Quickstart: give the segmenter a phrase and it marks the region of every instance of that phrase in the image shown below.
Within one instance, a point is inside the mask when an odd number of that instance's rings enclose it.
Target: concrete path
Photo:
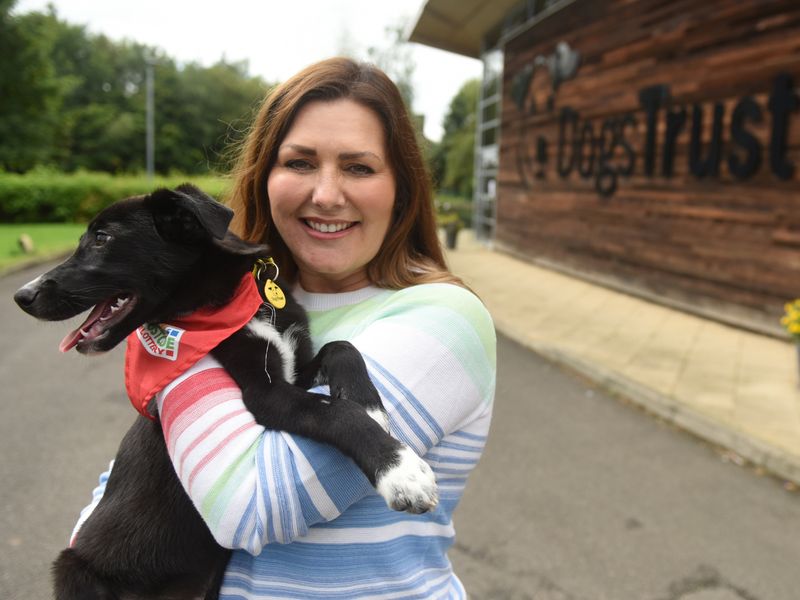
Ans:
[[[486,450],[470,480],[463,499],[455,512],[456,542],[449,555],[472,600],[797,600],[797,565],[800,561],[800,505],[797,493],[784,490],[780,481],[734,465],[710,445],[661,420],[614,399],[501,335],[498,340],[498,386],[492,426]]]
[[[497,329],[523,345],[586,376],[610,392],[622,396],[700,436],[734,451],[733,460],[745,459],[791,481],[800,484],[800,394],[796,350],[790,343],[727,326],[665,307],[533,265],[475,243],[469,231],[460,232],[458,248],[447,255],[452,269],[483,298],[494,318]]]
[[[796,494],[783,490],[781,482],[732,465],[706,444],[646,414],[607,397],[603,392],[501,336],[498,345],[499,365],[497,399],[488,447],[455,514],[457,538],[450,555],[473,600],[796,600],[797,596],[797,565],[800,561],[800,507]],[[75,521],[128,425],[137,417],[123,393],[121,349],[95,358],[58,353],[58,342],[66,331],[80,323],[38,323],[18,310],[11,300],[12,291],[39,272],[32,270],[0,279],[0,377],[3,383],[0,427],[0,598],[4,600],[42,600],[50,597],[49,565],[68,539]]]

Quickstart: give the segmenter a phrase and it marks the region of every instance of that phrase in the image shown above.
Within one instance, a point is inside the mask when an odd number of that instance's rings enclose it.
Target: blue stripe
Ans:
[[[455,485],[459,486],[463,488],[465,486],[467,478],[470,472],[466,472],[464,477],[437,478],[437,484],[440,486],[451,485]]]
[[[285,505],[288,508],[287,513],[287,519],[290,529],[289,534],[292,539],[307,532],[306,528],[299,517],[298,512],[298,497],[296,491],[296,486],[294,485],[293,466],[289,448],[286,444],[285,440],[281,439],[280,465],[282,482],[281,489],[286,500]]]
[[[270,437],[277,433],[267,430],[262,435],[257,454],[258,460],[257,465],[259,481],[261,489],[257,491],[263,499],[264,508],[266,517],[267,536],[269,543],[277,540],[272,522],[271,513],[272,504],[269,492],[270,486],[266,474],[266,465],[265,461],[266,451],[264,447]],[[256,512],[256,530],[259,539],[264,539],[264,524],[261,519],[260,515]]]
[[[317,523],[323,520],[321,515],[314,504],[312,499],[305,486],[299,477],[295,477],[295,482],[302,512],[307,524],[312,524]]]
[[[342,512],[356,501],[365,496],[376,493],[366,477],[353,461],[331,446],[298,436],[295,436],[294,441],[311,466],[314,472],[318,474],[318,480],[336,507],[338,511]]]
[[[434,467],[433,469],[436,475],[440,474],[451,475],[468,475],[473,469],[448,469],[444,468]]]
[[[483,450],[483,446],[469,446],[446,441],[442,440],[436,447],[440,448],[477,453],[480,454]]]
[[[450,436],[461,437],[467,439],[486,443],[484,442],[488,439],[486,435],[479,435],[466,432],[462,430],[451,433]]]
[[[359,590],[346,589],[340,591],[335,589],[333,582],[318,583],[313,589],[292,588],[276,583],[269,583],[259,584],[255,582],[250,582],[244,577],[229,576],[226,581],[221,598],[227,600],[246,598],[230,588],[235,586],[244,593],[248,593],[250,598],[259,595],[306,600],[311,597],[323,597],[327,599],[341,599],[346,600],[360,598],[375,598],[376,592],[382,595],[390,592],[401,593],[403,600],[428,600],[436,593],[453,584],[452,578],[445,578],[437,584],[431,587],[426,586],[429,577],[433,578],[437,574],[424,574],[403,585],[396,586],[388,581],[377,581],[374,586]],[[438,575],[440,577],[446,573],[442,570]],[[356,583],[364,584],[363,580]]]
[[[279,512],[278,517],[280,524],[283,539],[290,539],[291,531],[291,526],[288,520],[288,507],[291,505],[287,498],[286,492],[282,483],[283,476],[281,465],[281,449],[277,443],[277,436],[271,436],[270,443],[271,448],[270,450],[271,464],[273,472],[274,488]]]
[[[396,412],[403,420],[413,433],[424,446],[427,449],[433,446],[435,442],[419,425],[413,418],[407,409],[379,380],[372,378],[375,386],[381,396],[389,401]],[[412,441],[404,437],[400,431],[397,436],[405,443],[415,447]]]
[[[440,463],[463,464],[466,465],[477,465],[479,458],[461,458],[441,456],[440,454],[434,451],[430,451],[426,456],[426,459],[437,461]]]
[[[381,365],[373,359],[365,355],[364,359],[395,387],[414,408],[417,412],[434,432],[436,437],[440,439],[444,436],[444,432],[439,425],[410,391]]]
[[[247,507],[243,514],[234,536],[233,541],[233,547],[242,547],[242,539],[247,528],[250,518],[254,515],[255,511],[256,494],[253,494],[251,497]]]
[[[405,536],[391,542],[341,545],[331,544],[312,545],[297,543],[305,547],[297,554],[293,545],[282,545],[271,547],[269,552],[255,558],[242,552],[235,553],[229,565],[222,597],[226,600],[238,597],[237,590],[248,590],[252,593],[290,598],[307,598],[324,589],[324,598],[361,598],[389,592],[400,593],[403,598],[430,598],[433,593],[449,585],[457,586],[452,577],[446,577],[442,582],[423,592],[427,582],[448,574],[451,565],[442,552],[453,543],[450,538],[420,538],[416,536]],[[376,553],[388,559],[393,566],[387,574],[385,566],[370,570]],[[431,563],[430,559],[434,546],[441,556]],[[363,589],[356,590],[342,588],[366,585]],[[299,589],[286,584],[299,582]],[[302,582],[317,589],[303,588]],[[420,557],[426,557],[423,565],[420,561]]]

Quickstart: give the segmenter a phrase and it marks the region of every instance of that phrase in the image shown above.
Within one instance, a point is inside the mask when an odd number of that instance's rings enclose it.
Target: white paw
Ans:
[[[438,490],[433,472],[429,465],[409,448],[404,446],[399,452],[397,461],[393,466],[378,474],[376,488],[379,493],[386,501],[389,507],[398,511],[405,511],[416,514],[431,511],[438,503]]]
[[[390,434],[389,418],[386,412],[382,410],[378,409],[370,409],[366,411],[368,415],[379,424],[386,433]]]

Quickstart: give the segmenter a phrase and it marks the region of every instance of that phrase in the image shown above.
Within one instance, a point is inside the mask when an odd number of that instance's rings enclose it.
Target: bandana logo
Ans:
[[[185,330],[166,324],[145,324],[137,329],[137,335],[145,350],[150,354],[156,357],[174,361],[178,358],[179,342]]]

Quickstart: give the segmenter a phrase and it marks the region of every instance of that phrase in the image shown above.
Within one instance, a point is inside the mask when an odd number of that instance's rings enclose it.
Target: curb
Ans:
[[[533,341],[512,328],[495,321],[496,327],[502,334],[550,361],[584,377],[608,393],[621,398],[706,441],[731,450],[754,465],[795,484],[800,486],[800,459],[770,444],[757,440],[716,421],[688,406],[628,378],[617,372],[605,369],[548,345]],[[0,272],[0,278],[49,262],[65,258],[74,250],[72,249],[38,257],[12,266]]]
[[[74,251],[74,247],[68,250],[64,250],[45,255],[35,257],[30,259],[10,266],[4,269],[0,269],[0,278],[17,273],[21,271],[41,265],[49,262],[62,260],[68,257]]]
[[[800,486],[800,459],[770,444],[755,439],[719,423],[688,406],[625,377],[619,373],[602,368],[548,345],[535,342],[514,331],[496,324],[498,330],[504,335],[548,360],[586,378],[606,392],[621,398],[706,441],[734,452],[755,466],[762,467],[771,474]]]

